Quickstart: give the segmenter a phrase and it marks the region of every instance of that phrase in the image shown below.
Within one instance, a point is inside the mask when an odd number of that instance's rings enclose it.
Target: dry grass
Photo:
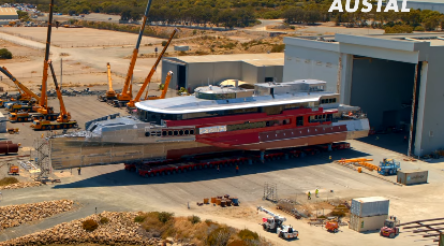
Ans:
[[[136,218],[137,222],[141,222],[141,227],[148,232],[151,236],[164,238],[171,237],[183,243],[192,243],[197,246],[216,245],[226,245],[237,246],[250,245],[251,242],[258,246],[263,245],[263,239],[259,238],[257,234],[246,229],[239,232],[234,228],[208,220],[203,221],[191,220],[190,217],[171,217],[163,223],[161,220],[165,214],[157,212],[151,212],[149,213],[141,213]],[[222,243],[223,240],[226,243]]]
[[[0,186],[5,186],[17,183],[19,183],[18,179],[14,177],[6,177],[0,180]]]

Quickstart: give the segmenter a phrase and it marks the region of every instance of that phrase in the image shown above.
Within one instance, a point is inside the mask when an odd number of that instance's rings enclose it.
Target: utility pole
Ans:
[[[61,64],[60,78],[60,89],[62,86],[62,58],[60,58],[61,62],[61,63],[60,66]]]

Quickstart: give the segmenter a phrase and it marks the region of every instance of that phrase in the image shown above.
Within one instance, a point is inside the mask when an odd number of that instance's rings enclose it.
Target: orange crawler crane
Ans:
[[[51,130],[64,129],[73,128],[77,127],[77,123],[75,120],[71,120],[71,116],[69,112],[67,112],[64,103],[61,91],[59,86],[58,85],[54,69],[50,60],[48,62],[51,72],[55,86],[58,99],[60,103],[60,114],[57,118],[57,122],[52,122],[48,120],[35,120],[33,125],[32,123],[31,127],[35,130]]]
[[[132,100],[132,85],[131,81],[133,76],[133,72],[138,54],[141,41],[143,35],[147,20],[149,11],[150,10],[151,0],[148,0],[148,2],[144,16],[142,20],[142,25],[140,29],[136,46],[133,52],[126,78],[125,79],[124,85],[121,93],[117,94],[117,100],[114,100],[114,106],[119,107]]]
[[[52,28],[53,12],[54,0],[51,0],[49,8],[47,35],[44,61],[42,81],[41,90],[41,94],[40,99],[39,106],[37,110],[38,113],[32,115],[33,120],[56,120],[58,114],[54,112],[53,108],[48,106],[47,99],[47,90],[48,64],[50,52],[51,34]]]
[[[178,30],[174,28],[174,30],[170,36],[168,41],[159,55],[155,63],[152,67],[149,74],[148,75],[140,89],[137,94],[135,98],[129,102],[127,104],[128,109],[131,109],[135,107],[135,103],[140,101],[140,99],[143,93],[149,84],[151,80],[152,76],[153,76],[160,61],[174,36]],[[164,88],[165,94],[168,87],[164,85]],[[156,98],[159,99],[164,99],[162,98]]]

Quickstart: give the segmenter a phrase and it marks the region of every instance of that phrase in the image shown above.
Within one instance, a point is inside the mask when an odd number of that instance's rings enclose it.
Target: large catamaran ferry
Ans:
[[[263,83],[255,84],[253,89],[247,89],[236,86],[227,87],[209,86],[195,89],[194,95],[157,100],[144,101],[136,103],[137,113],[131,116],[92,122],[88,125],[87,130],[59,136],[53,140],[51,159],[55,168],[64,168],[96,164],[114,163],[139,159],[173,159],[202,154],[209,154],[224,151],[242,150],[247,151],[260,151],[333,143],[368,136],[369,123],[365,114],[360,113],[360,107],[339,104],[339,94],[326,91],[326,81],[308,79],[279,83]]]

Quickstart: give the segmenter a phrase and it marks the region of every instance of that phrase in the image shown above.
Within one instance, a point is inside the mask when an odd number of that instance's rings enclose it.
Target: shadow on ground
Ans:
[[[395,133],[377,134],[369,136],[365,138],[358,139],[358,141],[373,145],[390,150],[403,154],[407,154],[408,148],[408,141],[405,141],[404,138],[405,136],[408,139],[409,136],[407,132],[402,132],[404,133]]]
[[[214,168],[210,169],[196,170],[185,173],[156,177],[145,178],[134,173],[123,170],[124,169],[92,177],[66,184],[57,185],[52,188],[55,189],[81,188],[98,187],[130,186],[135,185],[159,184],[170,183],[181,183],[194,182],[218,179],[223,179],[238,176],[257,174],[308,166],[324,164],[329,163],[329,155],[332,155],[332,161],[336,160],[369,156],[369,154],[351,149],[346,150],[338,150],[333,152],[325,153],[315,156],[309,156],[295,159],[271,161],[263,163],[256,163],[251,165],[245,164],[239,165],[239,174],[236,174],[234,165],[221,168],[219,174]]]

